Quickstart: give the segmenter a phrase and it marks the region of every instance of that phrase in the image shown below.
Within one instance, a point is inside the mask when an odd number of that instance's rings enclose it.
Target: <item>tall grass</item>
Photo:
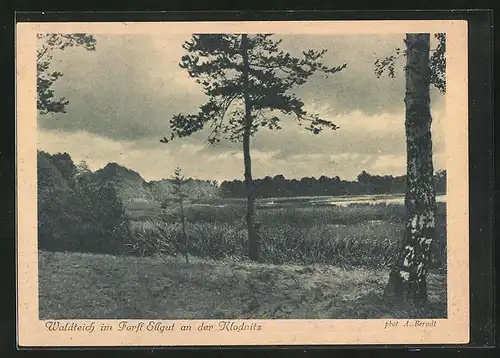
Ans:
[[[264,209],[257,211],[257,220],[263,224],[260,231],[261,251],[261,261],[268,263],[329,264],[343,267],[358,266],[374,268],[388,267],[394,261],[399,249],[399,243],[404,231],[404,205],[352,205],[347,207],[319,207]],[[245,259],[247,251],[247,237],[244,218],[245,210],[243,206],[235,205],[230,207],[191,207],[186,210],[186,226],[189,254],[193,256],[216,259]],[[174,214],[167,214],[160,218],[133,222],[131,226],[133,234],[137,239],[138,253],[144,255],[181,255],[183,238],[179,218]],[[433,248],[433,267],[443,267],[446,261],[445,230],[445,205],[440,203],[438,213],[438,237]]]

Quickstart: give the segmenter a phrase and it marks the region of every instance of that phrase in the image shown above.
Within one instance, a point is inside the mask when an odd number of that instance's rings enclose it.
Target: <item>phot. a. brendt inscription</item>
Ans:
[[[431,320],[408,320],[404,321],[396,320],[389,320],[384,323],[384,329],[398,328],[417,327],[437,327],[437,320],[433,319]]]

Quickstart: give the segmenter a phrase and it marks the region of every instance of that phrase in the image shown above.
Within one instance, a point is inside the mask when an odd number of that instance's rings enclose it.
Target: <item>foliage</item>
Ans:
[[[312,177],[304,177],[300,179],[287,179],[282,175],[278,175],[274,177],[267,176],[262,179],[254,179],[254,186],[258,197],[275,197],[324,196],[355,195],[378,194],[398,194],[405,193],[406,187],[406,176],[378,175],[373,175],[363,171],[358,177],[356,181],[341,180],[338,176],[334,177],[330,177],[322,176],[318,178]],[[223,181],[220,186],[221,196],[229,198],[245,197],[245,182],[236,179],[231,181]],[[438,193],[446,193],[446,170],[438,171],[435,176],[435,186]]]
[[[95,171],[95,177],[103,184],[108,181],[112,182],[116,185],[120,198],[126,207],[132,206],[135,201],[152,201],[153,199],[152,194],[146,186],[146,183],[140,174],[117,163],[113,162],[107,164],[102,168]]]
[[[183,244],[183,250],[186,262],[189,263],[188,254],[188,246],[189,246],[187,233],[186,232],[185,217],[184,206],[187,196],[185,191],[184,186],[185,179],[182,173],[182,168],[177,167],[174,172],[172,179],[173,183],[172,192],[173,197],[174,195],[174,200],[178,208],[177,208],[181,223],[182,234]],[[164,207],[168,204],[164,203]]]
[[[51,156],[52,162],[61,173],[64,179],[68,182],[73,181],[76,174],[77,167],[76,167],[68,153],[57,153]]]
[[[38,243],[40,247],[49,249],[52,246],[59,246],[63,245],[64,237],[64,232],[58,231],[58,220],[66,209],[68,198],[71,192],[68,182],[64,178],[62,174],[57,168],[52,161],[52,157],[48,154],[43,152],[38,152],[37,157],[37,173],[38,178],[37,189],[37,193],[38,203],[37,207],[38,213]]]
[[[177,137],[182,138],[202,129],[207,123],[211,123],[208,141],[211,143],[220,142],[221,136],[234,142],[242,139],[246,120],[244,106],[248,106],[252,119],[251,136],[262,126],[272,130],[281,128],[281,120],[276,114],[294,115],[300,124],[307,123],[306,129],[317,135],[324,126],[336,130],[337,126],[315,114],[310,114],[305,111],[303,101],[288,91],[294,87],[303,84],[316,72],[322,72],[329,75],[340,71],[347,66],[327,67],[320,62],[326,50],[318,51],[310,50],[304,51],[301,58],[294,57],[279,48],[281,40],[273,40],[270,34],[258,34],[248,38],[248,45],[244,46],[243,35],[237,34],[194,34],[192,39],[184,43],[183,47],[188,53],[182,57],[181,65],[203,88],[204,92],[209,98],[196,115],[185,115],[179,114],[173,117],[170,123],[172,131],[170,138],[163,138],[162,142],[167,142]],[[243,63],[243,53],[246,49],[248,56],[248,70]],[[245,92],[248,96],[245,102]]]
[[[76,165],[74,177],[75,177],[75,180],[78,180],[80,177],[88,175],[92,173],[92,172],[89,166],[85,160],[81,160],[79,164],[77,165]]]
[[[172,186],[169,188],[172,196],[171,199],[167,199],[163,201],[162,206],[163,209],[167,209],[172,201],[179,205],[183,205],[188,198],[188,194],[184,186],[186,184],[186,180],[182,173],[182,169],[178,167],[174,170],[174,174],[171,179]]]
[[[429,65],[431,70],[431,74],[430,83],[434,85],[441,93],[446,93],[446,60],[445,56],[446,50],[446,37],[444,33],[438,33],[434,35],[439,42],[435,50],[431,56],[429,61]]]
[[[189,178],[185,178],[183,182],[183,186],[186,199],[191,202],[203,200],[210,200],[219,197],[219,191],[218,183],[214,181]],[[150,191],[153,198],[160,203],[165,203],[174,200],[174,195],[172,194],[172,190],[174,183],[172,179],[164,179],[156,181],[151,181],[145,184],[145,187]]]
[[[47,250],[58,251],[83,251],[109,253],[120,253],[124,252],[130,239],[128,226],[123,205],[119,197],[116,186],[111,182],[102,182],[96,179],[95,175],[88,169],[83,171],[73,164],[70,156],[66,153],[51,155],[44,152],[38,152],[38,221],[39,247]]]
[[[433,85],[442,93],[446,93],[446,61],[445,57],[446,49],[446,35],[443,33],[437,33],[433,36],[437,39],[438,43],[429,59],[429,64],[431,71],[430,83]],[[389,77],[393,78],[396,76],[395,69],[396,60],[407,55],[407,50],[404,51],[399,48],[396,48],[393,53],[381,58],[377,59],[374,64],[376,77],[381,77],[386,72]]]
[[[69,102],[65,97],[55,98],[53,84],[63,75],[61,72],[51,70],[51,64],[53,57],[52,51],[57,50],[64,50],[69,47],[81,47],[89,51],[95,51],[96,41],[93,35],[85,34],[54,34],[49,33],[47,34],[36,34],[39,41],[39,46],[37,50],[37,109],[40,114],[55,113],[61,112],[64,113]]]

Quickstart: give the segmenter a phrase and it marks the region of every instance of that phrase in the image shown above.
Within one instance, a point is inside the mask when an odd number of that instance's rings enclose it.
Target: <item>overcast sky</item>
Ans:
[[[191,36],[187,36],[96,35],[97,47],[96,52],[88,52],[80,48],[71,48],[54,54],[53,69],[65,74],[55,85],[56,96],[64,96],[70,100],[66,114],[38,116],[38,149],[50,152],[68,152],[76,163],[84,159],[94,171],[110,162],[115,162],[139,172],[147,181],[170,177],[177,166],[182,167],[187,177],[216,180],[243,179],[243,156],[240,144],[224,142],[211,146],[206,143],[207,132],[202,132],[165,144],[160,143],[159,139],[169,134],[169,120],[176,113],[196,113],[199,105],[207,101],[199,86],[178,64],[184,51],[180,45]],[[282,48],[293,53],[309,49],[329,49],[323,61],[329,65],[347,64],[347,68],[325,79],[323,75],[314,77],[306,84],[293,91],[304,99],[306,108],[332,121],[340,127],[337,131],[325,130],[316,136],[298,126],[293,119],[283,117],[283,129],[279,131],[262,130],[252,139],[251,148],[254,177],[282,174],[288,178],[300,178],[306,176],[339,176],[344,179],[353,179],[363,170],[376,174],[400,175],[405,173],[406,164],[404,122],[404,90],[403,61],[398,62],[396,79],[377,78],[374,73],[373,62],[403,44],[404,34],[355,36],[297,35],[283,37]],[[436,170],[445,168],[443,127],[444,117],[444,98],[434,90],[432,100],[434,160]]]

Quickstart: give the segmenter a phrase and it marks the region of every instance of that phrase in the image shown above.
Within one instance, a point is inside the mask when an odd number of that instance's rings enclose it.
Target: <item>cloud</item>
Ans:
[[[372,116],[363,115],[359,112],[355,112],[342,116],[328,116],[328,110],[324,110],[325,117],[341,127],[335,131],[326,129],[317,135],[312,134],[295,124],[292,119],[283,125],[283,129],[279,132],[263,131],[258,133],[253,140],[253,147],[261,150],[276,151],[275,159],[286,158],[290,155],[305,153],[321,153],[326,154],[347,153],[373,154],[377,155],[405,153],[406,145],[404,126],[405,117],[403,113],[390,114],[384,113]],[[435,111],[432,131],[433,136],[434,152],[444,151],[444,112]]]
[[[155,39],[145,35],[123,36],[108,36],[98,35],[97,40],[98,46],[96,52],[88,52],[78,48],[73,48],[57,53],[52,67],[65,74],[55,85],[56,94],[66,96],[70,101],[66,114],[39,116],[39,124],[41,128],[63,130],[69,132],[86,131],[114,139],[138,139],[155,135],[161,137],[169,132],[169,121],[173,115],[182,111],[194,111],[204,99],[199,87],[178,65],[182,50],[181,46],[182,38],[168,39],[163,42],[164,48]]]
[[[187,176],[204,179],[221,180],[243,179],[243,157],[241,148],[219,151],[201,144],[178,142],[174,145],[165,145],[151,139],[146,145],[138,145],[134,140],[115,140],[85,132],[66,133],[58,131],[39,130],[38,135],[38,149],[52,153],[61,152],[69,152],[76,163],[84,159],[93,170],[101,168],[109,162],[116,162],[138,172],[147,180],[156,180],[170,177],[176,167],[181,166]],[[404,141],[394,153],[378,151],[373,148],[385,148],[374,139],[355,142],[354,145],[344,146],[321,145],[318,141],[303,141],[302,146],[279,147],[281,143],[291,139],[280,135],[279,137],[268,137],[273,145],[259,148],[256,142],[251,149],[253,174],[255,178],[282,174],[289,178],[300,178],[306,176],[339,176],[344,179],[354,179],[363,170],[376,174],[383,175],[387,174],[398,175],[404,174],[406,165]],[[445,156],[443,152],[435,152],[434,159],[436,169],[445,168]],[[296,132],[294,139],[299,145],[301,136],[312,136],[312,134]]]
[[[158,139],[169,134],[169,121],[175,113],[194,113],[206,99],[199,86],[177,65],[184,51],[180,45],[190,34],[170,36],[122,35],[97,35],[97,48],[95,52],[87,52],[79,48],[71,48],[55,54],[53,68],[65,74],[55,85],[56,95],[65,95],[70,101],[66,114],[39,116],[39,149],[55,152],[69,152],[76,161],[85,159],[94,170],[115,161],[139,172],[148,180],[170,177],[175,167],[182,166],[187,176],[218,180],[243,178],[242,144],[225,141],[209,146],[206,141],[208,132],[205,130],[167,144],[160,143]],[[396,79],[374,76],[373,62],[402,44],[404,34],[390,35],[340,35],[336,36],[308,35],[283,36],[282,48],[297,55],[304,49],[328,49],[324,59],[325,64],[336,65],[347,63],[347,68],[329,77],[316,76],[294,92],[305,100],[307,110],[335,123],[341,128],[336,131],[326,130],[315,136],[298,125],[293,117],[282,116],[283,129],[279,131],[260,130],[251,140],[253,173],[255,177],[282,174],[290,178],[326,175],[354,179],[363,169],[378,174],[403,174],[405,169],[404,90],[403,62],[398,62]],[[433,142],[436,166],[444,169],[444,114],[442,97],[434,91],[432,99],[433,125]]]
[[[71,48],[54,53],[53,68],[65,74],[55,84],[56,94],[64,96],[70,100],[67,114],[40,116],[38,125],[45,129],[59,129],[69,132],[86,131],[114,139],[137,139],[169,133],[169,121],[175,113],[193,113],[206,99],[199,86],[178,64],[184,52],[181,46],[184,41],[190,38],[190,34],[173,36],[125,35],[97,35],[97,48],[95,52],[89,52],[79,48]],[[373,63],[375,59],[389,54],[396,47],[402,45],[404,34],[390,35],[338,35],[334,36],[312,35],[277,36],[283,39],[282,48],[298,55],[305,49],[328,49],[323,62],[329,65],[347,64],[347,68],[325,79],[323,75],[314,76],[304,85],[293,91],[308,103],[313,102],[317,105],[327,105],[332,114],[343,115],[356,111],[366,115],[402,112],[404,89],[403,62],[399,61],[396,79],[375,77]],[[439,95],[433,97],[433,107],[438,106],[442,102]]]
[[[356,111],[369,115],[400,112],[404,107],[405,84],[403,71],[405,63],[403,56],[395,61],[395,78],[390,78],[385,74],[377,79],[374,70],[374,64],[377,59],[383,58],[394,52],[395,48],[402,48],[405,34],[400,34],[372,35],[363,34],[343,35],[303,35],[283,36],[283,47],[297,55],[306,48],[317,49],[327,49],[324,59],[324,63],[329,66],[335,66],[346,63],[347,68],[326,78],[322,75],[316,75],[306,84],[298,88],[295,92],[308,101],[312,100],[329,104],[330,108],[337,114],[345,114]],[[431,93],[434,107],[442,106],[442,96],[434,88]],[[433,41],[432,46],[436,46]]]

